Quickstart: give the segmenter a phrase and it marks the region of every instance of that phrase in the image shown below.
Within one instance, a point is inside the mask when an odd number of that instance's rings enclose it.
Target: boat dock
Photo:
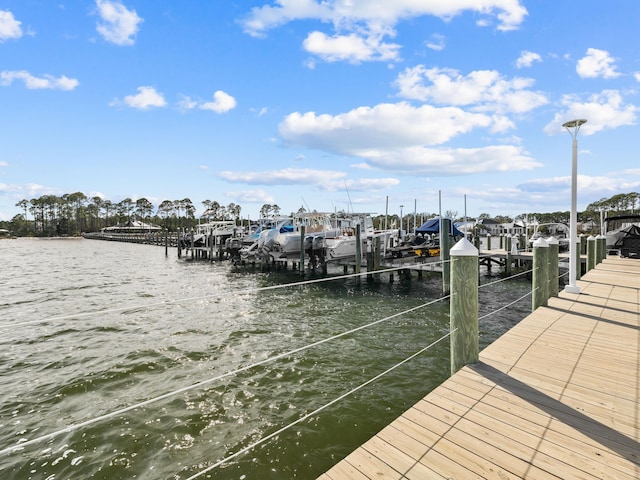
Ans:
[[[639,479],[640,472],[640,261],[609,256],[579,280],[580,294],[561,293],[549,299],[548,306],[540,307],[480,353],[479,362],[464,367],[363,445],[321,476],[319,480],[366,479],[456,479],[482,478],[511,479]]]

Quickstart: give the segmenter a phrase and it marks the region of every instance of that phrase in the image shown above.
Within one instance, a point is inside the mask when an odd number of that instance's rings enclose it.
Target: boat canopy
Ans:
[[[440,220],[439,216],[431,219],[427,221],[422,225],[416,229],[416,233],[421,234],[435,234],[439,233]],[[455,238],[464,236],[462,232],[456,228],[452,221],[450,222],[451,228],[450,234]]]
[[[640,226],[633,224],[612,234],[611,234],[607,240],[607,248],[619,249],[623,256],[631,256],[636,257],[640,255]]]

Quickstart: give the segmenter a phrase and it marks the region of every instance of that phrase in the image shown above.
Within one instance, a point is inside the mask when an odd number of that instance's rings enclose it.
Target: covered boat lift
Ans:
[[[617,253],[623,257],[640,258],[640,215],[624,215],[620,216],[609,217],[604,220],[607,224],[606,243],[607,252]]]
[[[430,235],[435,234],[439,234],[440,228],[440,217],[435,217],[427,221],[422,225],[415,230],[415,234],[428,234]],[[449,234],[456,239],[465,236],[462,232],[456,228],[452,221],[449,222],[450,226],[451,226]]]

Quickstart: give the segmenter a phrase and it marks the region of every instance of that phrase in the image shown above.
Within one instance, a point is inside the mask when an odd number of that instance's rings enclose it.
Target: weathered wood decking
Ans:
[[[478,364],[466,366],[362,446],[321,476],[320,480],[363,479],[470,479],[474,478],[517,479],[639,479],[640,474],[640,261],[610,257],[577,282],[582,291],[579,295],[562,293],[549,301],[549,306],[538,309],[482,352]]]

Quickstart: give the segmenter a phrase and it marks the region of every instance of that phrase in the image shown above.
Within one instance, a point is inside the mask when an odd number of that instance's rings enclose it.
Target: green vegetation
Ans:
[[[130,197],[116,203],[99,197],[90,198],[80,192],[60,196],[46,195],[30,200],[22,200],[15,205],[24,211],[16,216],[10,221],[0,222],[0,227],[10,230],[14,236],[75,236],[81,233],[97,231],[104,227],[122,224],[133,219],[160,226],[172,232],[182,228],[193,228],[198,222],[195,216],[195,207],[189,198],[178,200],[165,200],[155,209],[153,204],[145,197],[134,201]],[[241,207],[233,203],[223,207],[217,201],[206,200],[201,203],[206,207],[202,217],[206,220],[239,220]]]
[[[116,203],[99,197],[90,198],[80,192],[60,196],[46,195],[29,200],[22,200],[15,205],[24,211],[9,221],[0,221],[0,229],[6,229],[16,236],[74,236],[84,232],[97,231],[104,227],[122,224],[133,219],[160,226],[170,231],[193,227],[199,222],[195,217],[195,207],[189,198],[178,200],[165,200],[156,207],[144,197],[134,201],[130,197]],[[640,193],[632,192],[601,199],[588,205],[586,210],[578,213],[578,221],[599,223],[601,212],[608,216],[635,214],[640,204]],[[213,220],[240,220],[241,207],[234,203],[224,206],[215,201],[207,200],[201,202],[205,208],[202,218],[206,221]],[[518,215],[514,220],[524,220],[527,216],[530,221],[534,218],[540,223],[569,223],[569,210],[561,212],[529,212]],[[374,217],[374,227],[383,229],[386,223],[389,228],[399,228],[400,220],[399,215],[379,216]],[[280,207],[276,205],[264,204],[259,213],[264,217],[280,215]],[[514,221],[511,217],[500,215],[492,216],[484,212],[477,219],[492,218],[501,223],[508,223]],[[413,212],[403,215],[402,223],[407,230],[412,228],[414,220]],[[445,216],[461,222],[457,212],[446,211]],[[418,219],[432,218],[436,213],[418,213]],[[302,206],[297,213],[306,211]],[[469,221],[476,220],[468,217]]]

